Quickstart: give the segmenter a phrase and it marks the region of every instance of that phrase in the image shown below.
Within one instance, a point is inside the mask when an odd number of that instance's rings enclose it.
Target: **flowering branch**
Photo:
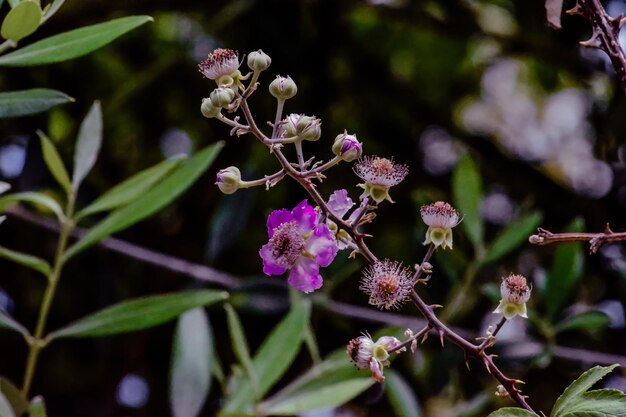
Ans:
[[[607,223],[604,232],[598,233],[554,233],[542,228],[537,228],[537,234],[531,235],[529,239],[530,244],[545,245],[553,243],[580,241],[589,241],[590,245],[590,254],[595,254],[603,244],[613,242],[626,240],[626,232],[613,232]]]

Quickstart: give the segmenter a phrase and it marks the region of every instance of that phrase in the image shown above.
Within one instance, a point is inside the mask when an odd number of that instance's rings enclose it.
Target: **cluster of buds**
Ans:
[[[283,138],[290,138],[294,141],[300,141],[304,140],[309,141],[316,141],[320,139],[321,135],[321,120],[313,116],[308,116],[301,114],[289,114],[281,123],[279,130],[279,136]]]

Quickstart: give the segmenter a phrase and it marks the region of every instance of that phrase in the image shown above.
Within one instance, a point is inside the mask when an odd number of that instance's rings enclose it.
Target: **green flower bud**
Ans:
[[[208,118],[212,118],[217,117],[221,110],[221,108],[213,105],[211,99],[207,98],[204,98],[201,105],[201,112],[204,117]]]
[[[240,188],[241,180],[241,174],[239,169],[235,166],[231,166],[227,168],[220,170],[217,175],[216,179],[216,183],[222,193],[227,194],[232,194]]]
[[[254,51],[249,54],[247,59],[247,63],[248,67],[254,71],[264,71],[270,66],[271,62],[271,58],[260,49],[258,51]]]
[[[214,107],[223,108],[229,106],[232,102],[235,96],[235,92],[231,88],[225,87],[219,87],[212,91],[210,95],[210,99],[211,103]]]
[[[362,153],[362,143],[358,142],[356,135],[350,135],[345,131],[336,137],[334,143],[332,147],[332,152],[346,162],[350,162],[355,160],[361,157]]]
[[[288,76],[287,77],[277,76],[277,78],[270,83],[269,88],[270,93],[276,98],[280,100],[286,100],[291,98],[295,96],[297,92],[297,86],[295,82]]]

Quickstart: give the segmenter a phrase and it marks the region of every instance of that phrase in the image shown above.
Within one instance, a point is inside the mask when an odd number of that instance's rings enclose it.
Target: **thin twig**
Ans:
[[[537,228],[537,234],[531,235],[529,239],[530,244],[545,245],[555,243],[579,241],[588,241],[590,244],[590,253],[594,255],[603,244],[613,242],[626,240],[626,232],[613,232],[607,223],[604,232],[598,233],[554,233],[542,228]]]

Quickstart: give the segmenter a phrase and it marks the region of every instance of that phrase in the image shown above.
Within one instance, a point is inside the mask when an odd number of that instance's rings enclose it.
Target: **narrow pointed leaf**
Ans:
[[[475,248],[479,248],[483,245],[484,229],[484,224],[480,214],[480,203],[482,199],[482,183],[480,174],[475,164],[469,155],[465,155],[459,162],[453,174],[452,181],[452,187],[455,206],[461,212],[463,219],[461,224]]]
[[[520,408],[509,407],[505,407],[498,410],[488,415],[488,417],[537,417],[537,415],[524,409]]]
[[[65,217],[59,204],[53,199],[47,195],[36,192],[24,192],[22,193],[18,193],[6,195],[0,198],[0,211],[3,211],[7,207],[13,204],[21,202],[29,203],[34,205],[37,207],[47,209],[54,213],[60,222]]]
[[[80,212],[76,217],[83,218],[88,215],[117,208],[126,205],[139,198],[160,181],[170,172],[184,161],[184,157],[176,157],[164,161],[145,170],[140,172],[109,190]]]
[[[29,336],[29,333],[27,329],[11,317],[7,315],[4,311],[0,310],[0,328],[4,328],[8,329],[13,330],[25,336]]]
[[[186,311],[197,307],[206,306],[227,299],[227,293],[219,291],[204,290],[202,291],[191,291],[162,295],[150,296],[122,302],[79,320],[50,334],[46,339],[51,340],[63,337],[98,337],[141,330],[159,325],[169,321]]]
[[[236,312],[230,304],[225,304],[225,308],[227,315],[228,326],[231,342],[236,358],[246,374],[247,380],[250,381],[250,386],[252,387],[252,391],[248,393],[254,396],[246,399],[248,400],[258,399],[258,378],[254,368],[249,350],[247,339],[240,320]]]
[[[22,391],[17,387],[8,379],[4,377],[0,377],[0,392],[8,402],[11,408],[16,416],[21,416],[28,408],[29,403],[26,397]]]
[[[59,62],[82,56],[102,47],[131,30],[154,19],[148,16],[129,16],[89,26],[52,36],[0,57],[0,66],[26,66],[47,64]]]
[[[596,366],[583,373],[580,377],[567,387],[561,396],[557,400],[549,417],[561,417],[570,407],[572,405],[576,403],[581,395],[587,391],[595,384],[619,365],[615,364],[607,367]]]
[[[409,385],[400,374],[390,369],[385,372],[385,392],[394,411],[397,417],[420,417],[422,414],[416,397],[414,392]]]
[[[72,180],[72,185],[76,191],[80,184],[92,168],[97,159],[102,140],[102,115],[100,103],[95,101],[81,124],[78,135],[74,158],[74,168]]]
[[[68,194],[71,190],[71,184],[68,173],[56,148],[50,139],[41,131],[37,131],[37,134],[40,138],[43,156],[49,170],[57,181]]]
[[[593,330],[604,329],[609,325],[610,321],[609,317],[604,313],[597,311],[590,311],[566,319],[556,324],[553,328],[555,332],[559,333],[564,331],[577,330]]]
[[[85,237],[69,248],[64,257],[68,259],[81,251],[114,233],[124,229],[157,212],[166,206],[193,184],[198,177],[207,170],[224,144],[220,142],[206,148],[192,157],[156,186],[144,194],[141,198],[126,206],[115,211],[89,231]]]
[[[258,390],[261,397],[266,394],[269,390],[284,374],[295,358],[301,347],[310,313],[310,303],[306,299],[292,308],[291,312],[275,327],[259,348],[253,359],[253,366],[258,382]],[[243,411],[251,402],[254,392],[250,382],[246,380],[239,380],[232,396],[227,399],[223,411],[230,412]]]
[[[35,396],[31,401],[28,409],[30,417],[47,417],[45,405],[43,397],[39,396]]]
[[[517,219],[505,228],[489,245],[482,263],[486,264],[496,262],[506,255],[514,250],[527,241],[528,237],[541,223],[543,217],[539,212],[534,212]]]
[[[211,375],[214,359],[213,338],[208,318],[204,309],[196,308],[185,313],[179,317],[174,339],[174,345],[170,381],[170,398],[173,417],[196,417],[200,412],[210,390]]]
[[[299,392],[290,397],[278,402],[274,402],[267,406],[260,407],[266,415],[283,416],[291,416],[316,410],[336,407],[346,403],[364,391],[372,385],[374,381],[370,378],[357,378],[326,385],[310,391]]]
[[[74,99],[62,92],[52,89],[37,88],[32,89],[0,93],[0,119],[30,115],[46,111],[54,106],[74,101]]]
[[[34,256],[9,249],[3,246],[0,246],[0,258],[3,258],[19,264],[35,270],[41,273],[45,276],[48,276],[50,273],[50,267],[48,263],[44,260],[40,258]]]

